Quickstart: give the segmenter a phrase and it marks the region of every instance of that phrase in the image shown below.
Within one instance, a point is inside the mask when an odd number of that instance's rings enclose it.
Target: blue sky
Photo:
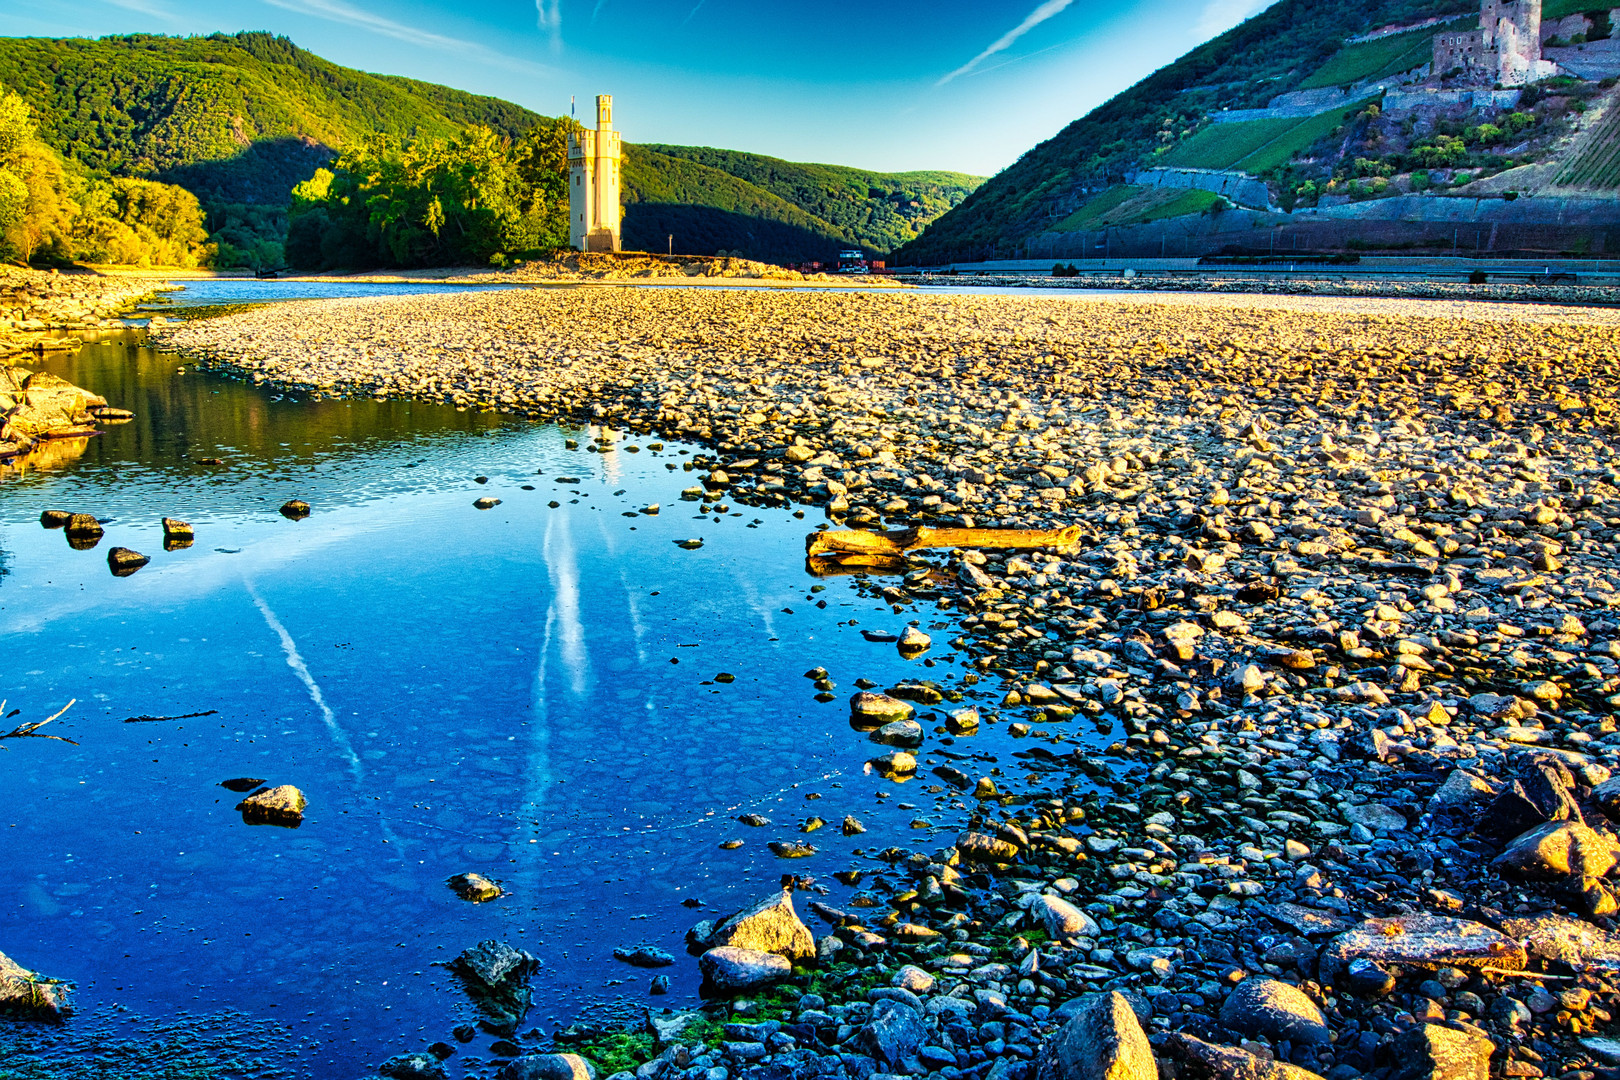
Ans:
[[[583,120],[595,93],[615,94],[615,120],[629,141],[725,146],[788,158],[891,170],[941,168],[990,175],[1130,83],[1268,5],[1268,0],[936,0],[926,3],[859,0],[142,0],[32,0],[0,7],[0,36],[95,36],[138,31],[183,34],[249,29],[274,31],[333,61],[368,71],[406,75],[512,100],[547,115],[565,112],[574,94]]]

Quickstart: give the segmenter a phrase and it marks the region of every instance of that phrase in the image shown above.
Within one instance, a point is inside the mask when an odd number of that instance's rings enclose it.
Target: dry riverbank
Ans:
[[[962,832],[951,847],[910,852],[901,836],[874,844],[859,905],[809,907],[831,929],[817,938],[780,907],[694,935],[706,970],[737,979],[749,1000],[722,1030],[709,1021],[635,1038],[583,1037],[581,1052],[649,1080],[749,1080],[900,1073],[977,1080],[1154,1080],[1155,1056],[1168,1075],[1279,1080],[1608,1076],[1620,1057],[1612,1020],[1620,1001],[1613,815],[1620,815],[1620,473],[1615,472],[1620,313],[1546,307],[1286,298],[1184,297],[1168,302],[875,294],[579,290],[302,302],[157,330],[158,341],[260,382],[332,393],[416,396],[708,442],[688,497],[767,505],[813,504],[847,523],[1079,526],[1076,548],[1024,554],[915,553],[902,576],[873,578],[866,586],[895,607],[952,618],[949,647],[972,658],[967,680],[999,680],[1004,693],[993,715],[952,710],[958,685],[907,684],[851,703],[858,722],[886,719],[884,767],[959,791]],[[1011,723],[1030,748],[991,778],[967,756],[977,724]],[[571,1075],[569,1059],[522,1056],[509,1076]]]
[[[52,348],[74,347],[77,343],[54,332],[63,330],[108,329],[122,326],[119,317],[162,288],[162,283],[151,279],[115,277],[88,272],[61,273],[0,266],[0,359]]]

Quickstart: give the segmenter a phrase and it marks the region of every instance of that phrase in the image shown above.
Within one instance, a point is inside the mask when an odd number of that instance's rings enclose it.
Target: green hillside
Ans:
[[[1108,187],[1140,168],[1187,160],[1176,156],[1184,141],[1204,139],[1187,152],[1196,157],[1237,134],[1206,134],[1208,114],[1221,109],[1262,107],[1275,95],[1308,82],[1332,62],[1323,79],[1356,78],[1374,57],[1344,58],[1346,40],[1380,26],[1409,24],[1431,17],[1461,16],[1478,9],[1471,0],[1372,0],[1358,5],[1336,0],[1280,0],[1266,10],[1143,79],[1029,151],[896,253],[896,262],[916,263],[983,255],[1049,228],[1053,220],[1069,216],[1082,193]],[[1380,58],[1381,66],[1401,62],[1404,52]],[[1261,144],[1244,149],[1244,155],[1258,152]]]
[[[626,145],[622,179],[625,214],[621,229],[624,246],[630,250],[664,251],[672,235],[676,252],[710,254],[720,251],[741,251],[746,257],[788,262],[827,258],[831,249],[860,241],[776,194],[722,170],[646,147]]]
[[[230,251],[257,252],[254,262],[276,261],[286,230],[289,193],[342,151],[382,136],[450,140],[475,124],[512,138],[559,122],[511,103],[401,77],[370,74],[338,66],[267,32],[185,38],[143,34],[95,39],[0,38],[0,86],[23,96],[33,111],[43,141],[94,175],[161,180],[178,184],[199,197],[216,240]],[[882,254],[916,237],[927,224],[959,203],[983,180],[953,172],[885,174],[837,166],[792,163],[736,151],[689,147],[631,147],[625,169],[626,243],[662,250],[673,232],[677,248],[694,254],[739,249],[757,258],[787,261],[830,257],[838,247],[856,244]]]
[[[291,186],[305,178],[336,149],[374,134],[451,136],[470,124],[484,124],[506,134],[519,134],[541,120],[540,116],[511,103],[403,79],[372,75],[337,66],[268,32],[188,38],[141,35],[95,39],[0,38],[0,84],[21,95],[33,108],[43,139],[64,155],[100,172],[180,183],[207,203],[285,204]]]
[[[647,144],[644,149],[706,166],[746,181],[787,201],[868,249],[884,254],[917,237],[927,225],[954,207],[984,182],[984,178],[954,172],[932,171],[881,173],[840,166],[790,162],[760,155],[712,148]]]

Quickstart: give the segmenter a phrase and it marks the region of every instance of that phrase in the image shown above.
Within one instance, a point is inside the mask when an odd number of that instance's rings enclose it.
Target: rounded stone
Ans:
[[[1321,1045],[1330,1041],[1330,1033],[1323,1013],[1307,995],[1296,987],[1274,979],[1252,976],[1237,985],[1222,1007],[1219,1018],[1224,1025],[1249,1036],[1262,1036],[1310,1045]]]

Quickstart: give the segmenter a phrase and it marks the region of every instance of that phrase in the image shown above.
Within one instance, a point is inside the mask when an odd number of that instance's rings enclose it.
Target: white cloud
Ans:
[[[1193,28],[1193,35],[1200,43],[1209,40],[1270,6],[1275,0],[1207,0]]]
[[[372,13],[341,0],[263,0],[267,4],[281,9],[353,26],[414,45],[453,53],[487,64],[530,75],[550,74],[544,67],[497,52],[477,43],[430,32]]]
[[[681,24],[683,26],[691,20],[705,4],[707,0],[699,0],[691,9]]]
[[[1032,29],[1060,13],[1070,6],[1073,0],[1045,0],[1028,15],[1022,22],[993,42],[979,54],[962,66],[939,79],[936,85],[943,85],[959,77],[973,72],[984,60],[1007,49]],[[1218,4],[1224,0],[1213,0]]]
[[[538,28],[548,34],[553,50],[560,48],[562,41],[561,35],[562,23],[561,0],[535,0]]]

